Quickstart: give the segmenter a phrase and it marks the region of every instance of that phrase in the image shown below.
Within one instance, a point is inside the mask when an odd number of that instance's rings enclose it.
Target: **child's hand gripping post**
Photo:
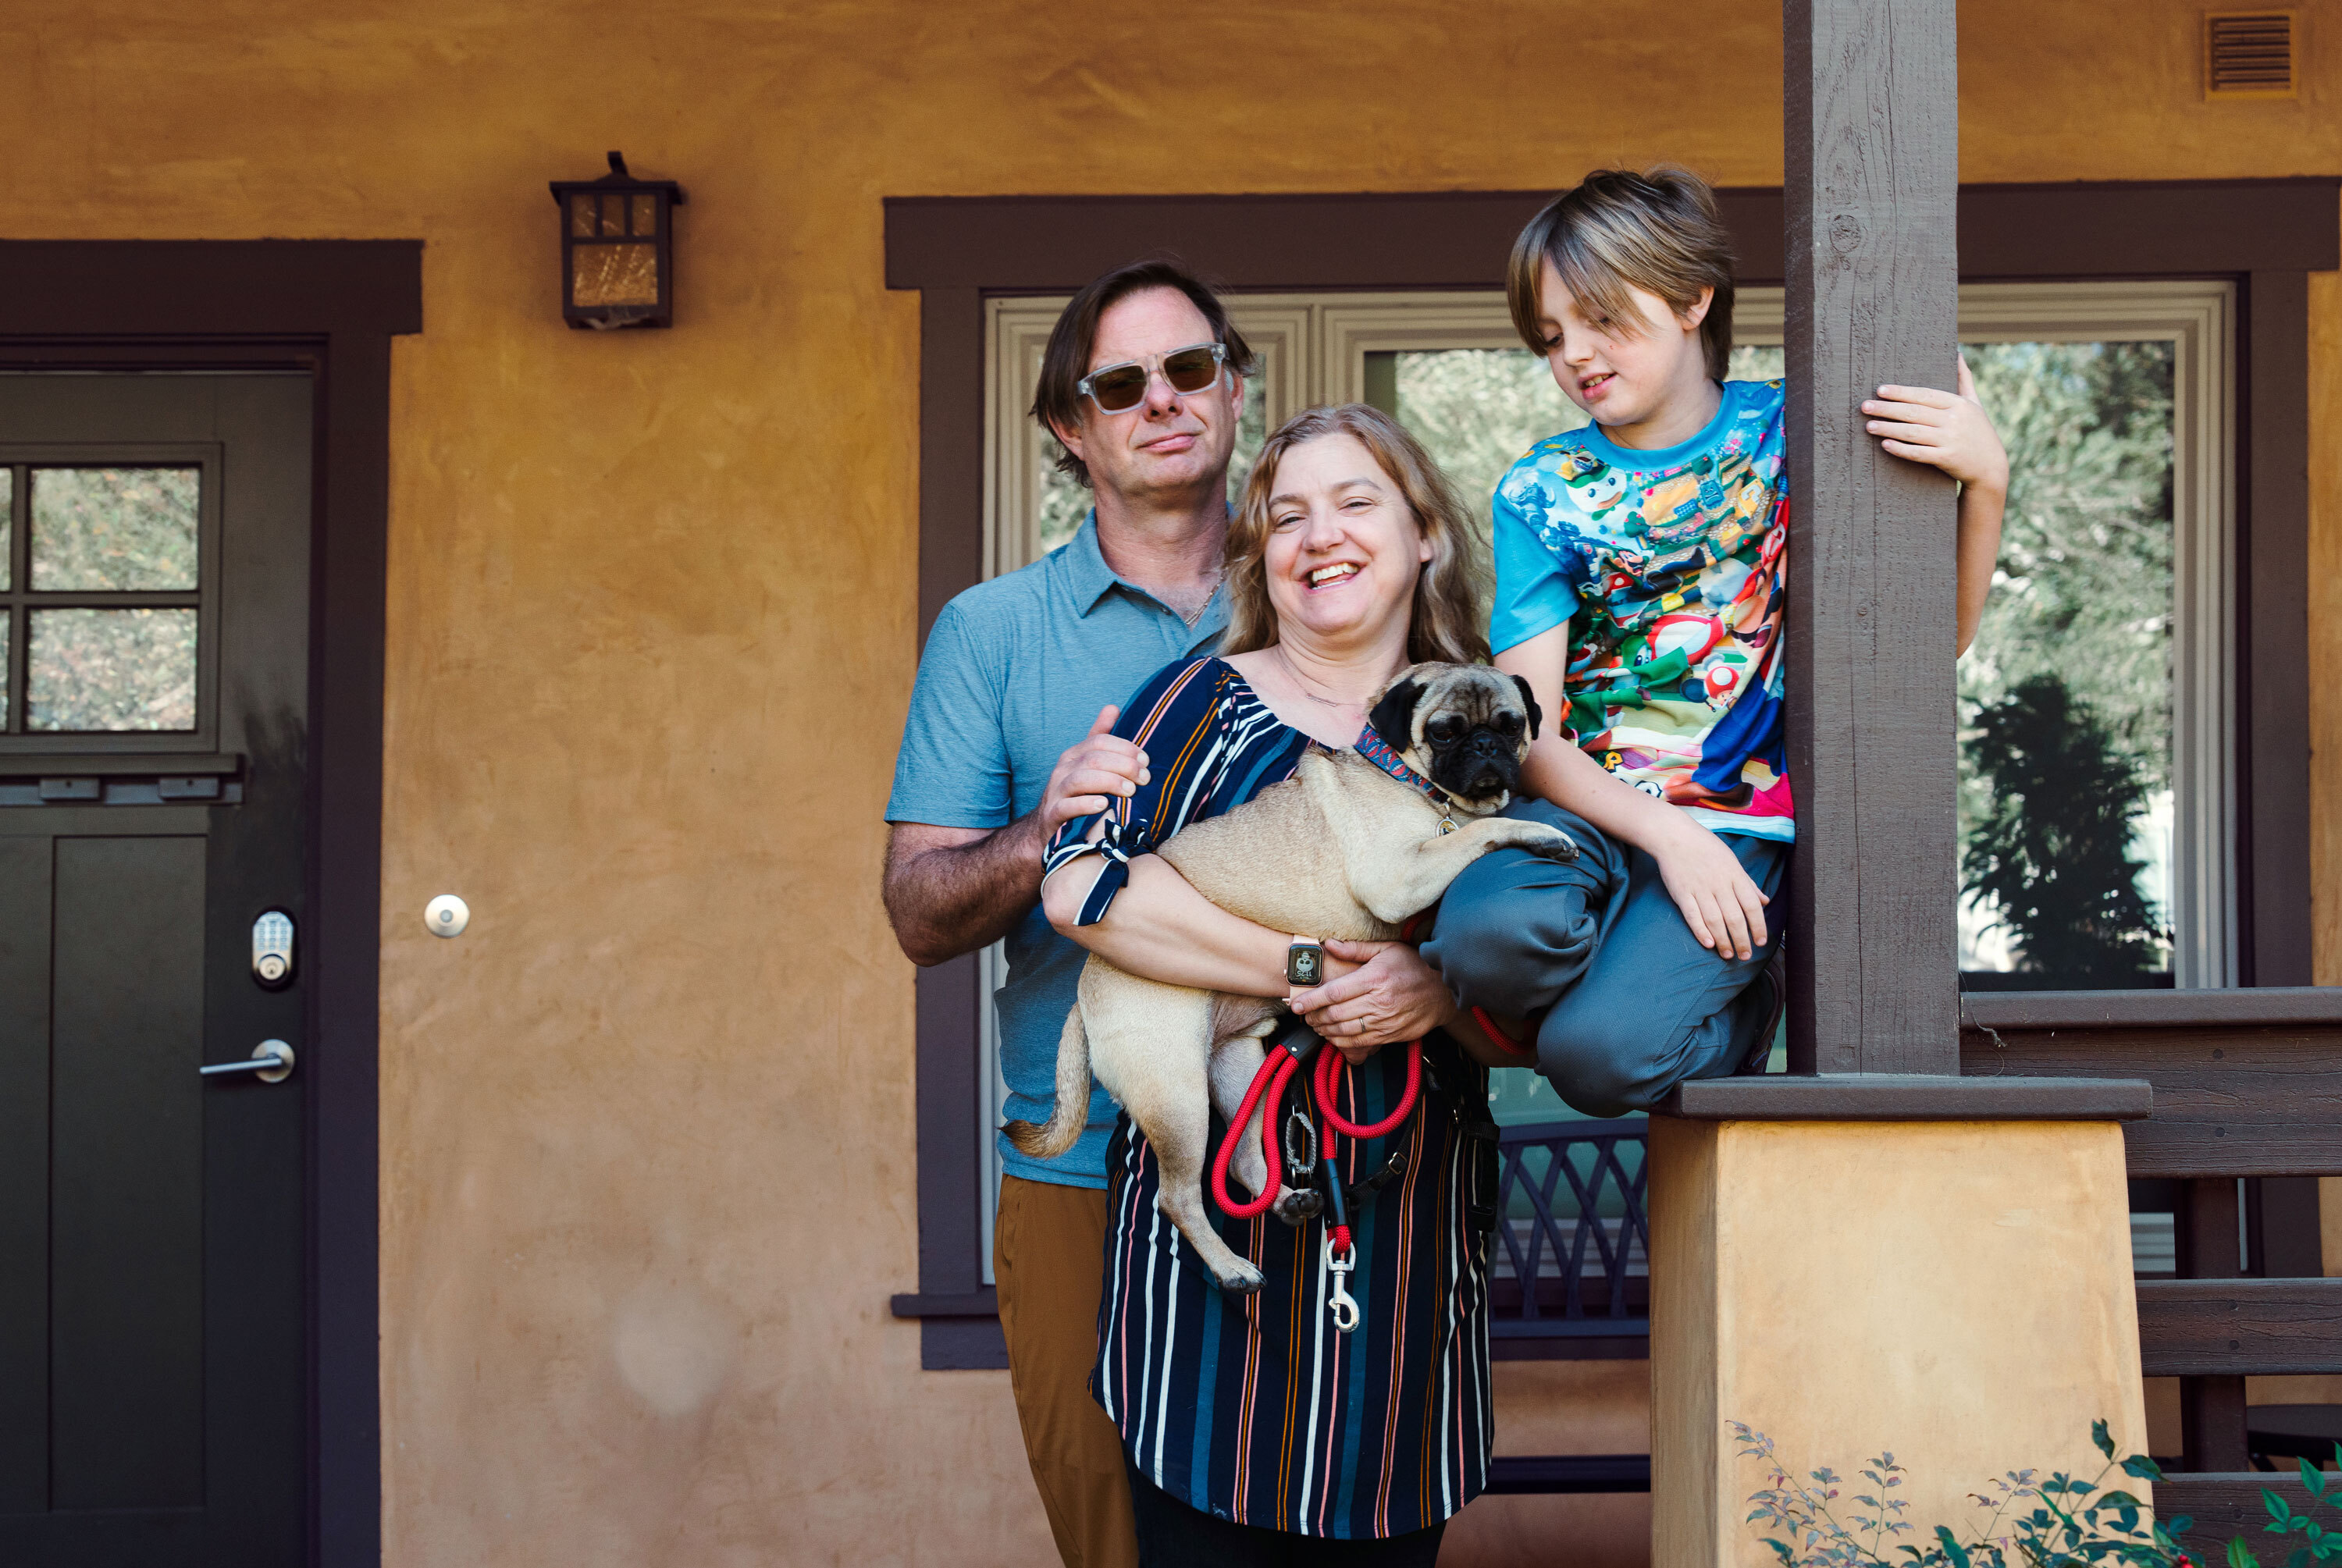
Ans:
[[[2009,478],[2007,453],[1977,396],[1974,378],[1963,355],[1958,361],[1956,394],[1925,387],[1886,385],[1860,405],[1868,431],[1890,455],[1937,467],[1962,485],[1958,504],[1957,554],[1957,652],[1965,652],[1976,634],[1993,577]]]

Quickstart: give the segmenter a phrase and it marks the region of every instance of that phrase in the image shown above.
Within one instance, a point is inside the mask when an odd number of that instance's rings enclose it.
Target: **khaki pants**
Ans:
[[[1014,1393],[1030,1466],[1066,1568],[1136,1568],[1137,1554],[1126,1464],[1118,1431],[1090,1394],[1087,1384],[1096,1354],[1096,1321],[1101,1288],[1107,1194],[1103,1191],[1038,1183],[1004,1174],[995,1233],[995,1275]]]

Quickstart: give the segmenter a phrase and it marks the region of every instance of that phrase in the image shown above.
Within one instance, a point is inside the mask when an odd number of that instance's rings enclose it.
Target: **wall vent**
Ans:
[[[2209,14],[2205,20],[2206,96],[2217,99],[2291,97],[2296,95],[2295,48],[2297,28],[2296,14],[2283,9]]]

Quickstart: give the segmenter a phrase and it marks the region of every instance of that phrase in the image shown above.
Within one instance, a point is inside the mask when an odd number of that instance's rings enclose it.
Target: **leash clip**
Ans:
[[[1360,1319],[1358,1304],[1347,1291],[1346,1277],[1356,1267],[1355,1247],[1337,1251],[1330,1229],[1325,1243],[1326,1266],[1332,1277],[1327,1306],[1338,1332],[1346,1335],[1355,1330]]]

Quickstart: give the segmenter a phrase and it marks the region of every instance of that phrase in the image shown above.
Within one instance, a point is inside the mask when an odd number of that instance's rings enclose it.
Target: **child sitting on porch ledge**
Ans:
[[[1498,666],[1527,680],[1548,721],[1523,772],[1527,798],[1513,811],[1566,829],[1587,852],[1568,864],[1507,849],[1484,857],[1451,886],[1424,953],[1476,1016],[1523,1051],[1533,1035],[1537,1065],[1568,1104],[1599,1116],[1652,1108],[1682,1081],[1762,1069],[1784,1002],[1778,922],[1767,919],[1795,838],[1782,704],[1791,476],[1784,472],[1783,383],[1726,381],[1734,293],[1730,243],[1707,185],[1686,171],[1597,172],[1541,210],[1517,239],[1507,271],[1514,324],[1593,424],[1539,442],[1499,482],[1494,503],[1496,583],[1491,639]],[[1997,549],[2008,462],[1961,361],[1956,394],[1889,385],[1860,406],[1868,430],[1894,457],[1930,464],[1957,481],[1957,628],[1963,652],[1979,622]]]

